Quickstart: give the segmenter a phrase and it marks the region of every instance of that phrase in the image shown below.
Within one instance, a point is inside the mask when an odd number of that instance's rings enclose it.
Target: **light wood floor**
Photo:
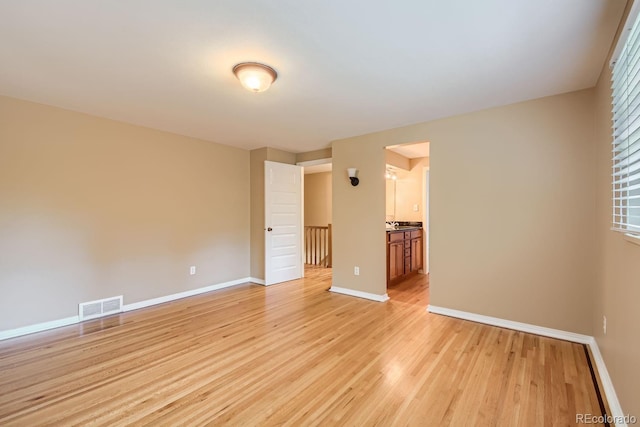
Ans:
[[[248,284],[53,331],[0,342],[0,426],[71,425],[312,425],[513,426],[574,425],[576,413],[600,413],[583,346],[426,313],[427,285],[423,275],[421,285],[390,289],[391,301],[378,303],[325,291],[330,287],[330,269],[308,269],[306,279],[267,287]]]

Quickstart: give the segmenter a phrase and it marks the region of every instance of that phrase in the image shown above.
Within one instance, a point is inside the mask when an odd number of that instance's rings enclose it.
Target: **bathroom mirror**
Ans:
[[[395,221],[396,211],[396,188],[397,180],[391,179],[386,179],[386,221]]]

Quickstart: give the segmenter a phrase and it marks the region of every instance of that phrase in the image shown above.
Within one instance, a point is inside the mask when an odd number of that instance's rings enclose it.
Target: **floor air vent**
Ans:
[[[114,297],[82,303],[79,304],[79,320],[82,321],[105,316],[121,312],[123,304],[123,296]]]

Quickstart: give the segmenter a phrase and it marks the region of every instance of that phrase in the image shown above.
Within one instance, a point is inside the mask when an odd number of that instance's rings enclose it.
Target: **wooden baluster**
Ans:
[[[330,269],[332,266],[332,224],[328,224],[328,265],[327,265]]]
[[[320,260],[319,264],[320,266],[324,266],[324,259],[325,261],[324,254],[324,238],[325,232],[324,234],[324,229],[320,229]]]
[[[326,229],[325,232],[324,240],[325,244],[324,263],[324,268],[328,267],[328,229]]]
[[[330,268],[332,261],[332,234],[331,223],[327,226],[304,226],[304,245],[305,255],[304,253],[305,264],[316,265]]]
[[[307,250],[307,264],[311,264],[311,229],[309,228],[308,227],[305,233],[305,238]]]
[[[326,229],[323,228],[322,239],[322,248],[323,246],[322,253],[322,260],[321,265],[324,267],[326,267]]]

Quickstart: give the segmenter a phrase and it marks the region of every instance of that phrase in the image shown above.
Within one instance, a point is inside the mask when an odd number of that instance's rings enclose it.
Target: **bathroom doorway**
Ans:
[[[417,142],[407,144],[387,146],[385,150],[386,239],[387,263],[387,293],[392,300],[427,306],[428,300],[429,277],[428,273],[429,209],[428,197],[429,161],[429,142]]]

